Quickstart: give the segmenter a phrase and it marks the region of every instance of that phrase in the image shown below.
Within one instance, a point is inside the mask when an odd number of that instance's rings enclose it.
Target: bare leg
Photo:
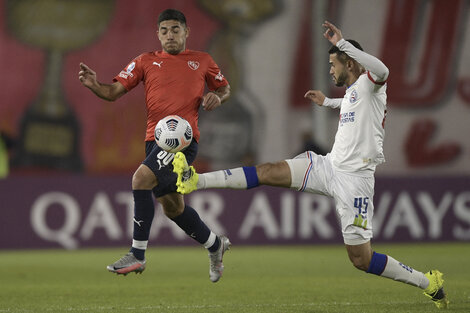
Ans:
[[[259,184],[261,185],[265,185],[281,187],[289,188],[291,185],[291,175],[289,166],[286,161],[282,161],[275,163],[267,163],[256,166],[256,172],[258,176]]]
[[[255,187],[259,185],[265,185],[289,188],[291,185],[291,175],[289,166],[285,160],[277,163],[267,163],[259,165],[255,167],[241,167],[232,169],[222,170],[201,174],[198,174],[197,188],[190,188],[191,190],[198,189],[223,188],[238,189],[247,189]]]
[[[182,195],[178,193],[171,193],[158,198],[158,202],[162,205],[164,213],[168,218],[172,219],[179,215],[183,213],[185,205],[184,200]]]
[[[369,267],[372,256],[372,251],[370,241],[360,245],[346,245],[346,249],[350,260],[354,266],[358,269],[363,271],[367,271]]]

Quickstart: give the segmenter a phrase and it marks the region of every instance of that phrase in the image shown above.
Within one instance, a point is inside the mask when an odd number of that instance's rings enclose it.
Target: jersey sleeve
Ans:
[[[341,51],[342,51],[362,65],[368,72],[367,73],[368,77],[374,84],[383,85],[387,79],[389,74],[389,70],[382,61],[375,57],[365,52],[360,50],[355,47],[349,42],[343,39],[339,40],[336,45]]]
[[[128,91],[132,89],[138,85],[143,78],[143,73],[144,73],[142,65],[142,56],[139,56],[130,62],[118,75],[114,77],[113,82],[120,82],[125,88]]]
[[[210,91],[214,91],[220,87],[227,86],[228,82],[215,62],[210,55],[208,55],[209,61],[209,63],[207,71],[205,76],[205,80]]]
[[[324,101],[322,105],[322,106],[326,107],[335,108],[340,108],[343,98],[331,98],[325,97]]]

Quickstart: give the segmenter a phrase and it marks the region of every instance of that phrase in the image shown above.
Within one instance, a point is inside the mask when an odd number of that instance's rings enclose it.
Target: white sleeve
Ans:
[[[325,97],[324,101],[322,105],[322,106],[334,108],[340,108],[343,98],[337,98],[331,99],[327,97]]]
[[[347,41],[344,38],[337,42],[336,46],[342,51],[362,65],[365,69],[369,71],[374,81],[378,83],[381,82],[385,82],[387,79],[389,74],[389,70],[382,61],[375,57],[369,54],[354,47],[351,43]]]

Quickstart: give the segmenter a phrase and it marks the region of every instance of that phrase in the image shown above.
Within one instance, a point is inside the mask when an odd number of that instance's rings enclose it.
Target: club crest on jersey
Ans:
[[[352,104],[356,102],[357,102],[358,98],[358,95],[356,90],[353,90],[351,93],[351,94],[349,98],[350,103]]]
[[[128,76],[133,77],[133,76],[132,72],[135,67],[135,62],[131,62],[127,67],[125,71],[121,71],[119,75],[119,76],[125,78],[126,80]]]
[[[188,65],[190,69],[191,68],[193,70],[197,70],[199,68],[200,64],[198,61],[188,61]]]

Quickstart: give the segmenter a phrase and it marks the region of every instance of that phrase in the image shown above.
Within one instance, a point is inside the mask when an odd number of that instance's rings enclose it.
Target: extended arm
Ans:
[[[333,108],[340,108],[343,98],[331,98],[325,97],[325,99],[323,103],[323,106]]]
[[[96,72],[90,69],[86,64],[80,63],[79,79],[83,85],[91,90],[99,97],[105,100],[110,101],[114,101],[126,93],[127,91],[123,85],[119,82],[115,82],[112,84],[106,84],[100,83],[97,79]]]
[[[304,96],[304,97],[310,100],[316,104],[320,106],[322,106],[334,108],[340,108],[341,106],[342,98],[334,98],[332,99],[325,96],[321,91],[317,90],[308,90]]]
[[[209,92],[203,97],[203,102],[202,107],[203,105],[204,110],[209,111],[213,110],[218,107],[229,98],[230,94],[230,85],[226,85],[218,88],[215,91]]]

